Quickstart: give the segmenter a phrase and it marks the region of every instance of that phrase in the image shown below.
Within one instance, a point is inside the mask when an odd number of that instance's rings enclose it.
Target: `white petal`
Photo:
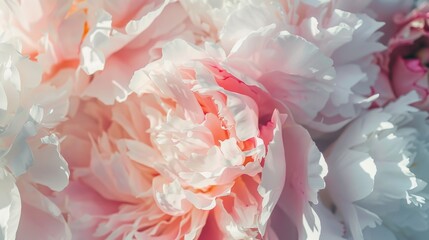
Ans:
[[[160,176],[153,179],[153,190],[154,198],[159,208],[163,211],[171,215],[182,215],[192,209],[191,204],[187,201],[185,193],[180,184],[177,180],[169,182],[165,179]]]
[[[314,142],[313,142],[311,146],[309,151],[308,162],[308,167],[307,171],[308,177],[308,186],[309,200],[313,203],[317,204],[318,201],[317,198],[319,190],[324,189],[326,185],[324,179],[328,173],[328,166],[325,160],[323,154],[319,150]]]
[[[377,169],[373,159],[366,154],[355,152],[347,152],[342,155],[342,159],[330,168],[330,173],[327,177],[327,183],[333,195],[340,201],[344,200],[350,202],[350,203],[367,197],[374,190],[374,180]],[[332,164],[331,163],[328,156],[328,164]]]
[[[318,204],[314,206],[314,209],[319,217],[320,217],[321,225],[321,233],[320,240],[345,240],[344,236],[343,238],[344,232],[344,225],[322,204]]]
[[[265,163],[262,172],[262,177],[261,182],[258,188],[258,192],[262,197],[262,210],[259,222],[259,230],[264,236],[266,225],[279,199],[284,186],[284,184],[286,177],[286,164],[282,134],[282,123],[278,111],[274,111],[272,118],[272,124],[275,124],[275,128],[273,131],[273,138],[268,146],[267,154],[265,158]]]
[[[0,84],[0,110],[5,111],[7,110],[8,102],[8,98],[6,94],[6,92],[2,84]]]
[[[28,173],[33,181],[40,184],[44,185],[50,188],[55,191],[60,191],[64,189],[68,184],[69,176],[70,174],[67,163],[60,153],[58,140],[55,135],[51,135],[45,137],[40,140],[44,143],[33,150],[33,154],[34,158],[33,165],[28,169]]]
[[[17,187],[15,184],[15,180],[10,173],[7,173],[4,169],[0,169],[0,225],[0,239],[9,240],[14,240],[16,235],[20,218],[21,210],[21,201],[19,192]]]
[[[11,148],[8,152],[4,157],[7,160],[9,168],[16,177],[21,175],[27,171],[29,167],[33,164],[34,159],[33,158],[32,150],[27,141],[29,137],[36,135],[36,125],[31,121],[27,121],[20,132],[14,141]]]
[[[258,109],[255,102],[250,98],[243,95],[234,94],[228,94],[227,99],[227,107],[228,109],[234,117],[236,129],[236,133],[239,140],[244,141],[258,135]]]

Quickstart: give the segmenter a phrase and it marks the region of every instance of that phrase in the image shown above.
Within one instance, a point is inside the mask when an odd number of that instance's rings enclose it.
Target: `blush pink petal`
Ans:
[[[382,72],[379,76],[373,87],[373,91],[379,94],[379,98],[375,101],[377,107],[378,106],[383,106],[385,105],[396,98],[396,96],[392,88],[389,78],[386,74]]]
[[[106,215],[115,213],[118,208],[118,204],[103,198],[89,187],[79,181],[72,181],[64,191],[67,195],[61,193],[59,197],[56,198],[57,202],[72,202],[75,204],[66,204],[63,208],[68,211],[73,212],[73,214],[68,217],[68,224],[73,234],[73,239],[104,239],[92,236],[101,220],[105,218]],[[66,199],[62,199],[60,198],[66,197]]]
[[[264,163],[264,168],[262,172],[262,178],[258,190],[262,197],[262,213],[259,222],[259,229],[262,234],[265,234],[266,226],[273,210],[280,197],[286,178],[286,167],[285,155],[283,145],[284,147],[281,129],[282,124],[287,116],[282,116],[277,112],[275,112],[271,120],[270,125],[263,129],[262,135],[269,134],[275,134],[266,138],[272,139],[267,149],[268,153]],[[274,128],[274,131],[270,129],[268,128]]]
[[[67,240],[72,238],[69,227],[63,217],[59,208],[44,195],[31,185],[24,182],[18,183],[21,190],[22,206],[22,215],[17,235],[17,239],[25,240],[30,238],[35,240],[50,239],[50,238]],[[45,229],[42,231],[39,229]]]
[[[289,107],[298,121],[304,123],[315,117],[317,112],[321,110],[328,100],[329,94],[332,88],[332,80],[336,74],[332,66],[332,61],[321,53],[315,46],[304,39],[284,31],[277,34],[273,33],[273,29],[266,28],[258,32],[252,34],[242,41],[241,45],[237,46],[231,52],[227,59],[227,64],[234,69],[246,74],[249,77],[256,80],[264,86],[275,98],[280,100]],[[317,79],[315,82],[312,79],[314,75]],[[253,64],[250,70],[248,64]],[[316,95],[319,99],[317,100],[313,99]]]
[[[32,153],[34,157],[34,162],[30,169],[29,169],[27,173],[32,181],[39,184],[46,186],[55,191],[61,191],[68,185],[70,173],[68,169],[68,164],[60,153],[59,146],[59,141],[55,135],[51,135],[45,137],[41,139],[43,145],[37,147]]]
[[[180,5],[167,0],[154,3],[150,3],[146,1],[139,1],[139,7],[129,5],[128,7],[114,8],[109,4],[108,10],[112,11],[112,15],[106,11],[96,12],[99,18],[94,21],[95,26],[89,28],[91,29],[83,43],[81,55],[81,67],[88,74],[93,74],[92,79],[87,88],[83,93],[84,96],[88,96],[95,97],[107,104],[113,104],[114,101],[124,101],[130,90],[128,86],[129,82],[135,71],[152,61],[160,57],[160,50],[163,43],[169,40],[179,36],[186,39],[192,36],[186,32],[186,17]],[[127,21],[126,26],[115,26],[116,16]],[[171,15],[176,17],[173,25],[169,20]]]
[[[286,180],[283,191],[280,197],[278,204],[279,210],[283,211],[288,216],[295,226],[298,235],[298,239],[317,238],[320,236],[321,227],[319,218],[312,208],[309,202],[317,203],[316,193],[325,186],[323,179],[327,173],[327,167],[322,155],[318,151],[315,145],[312,141],[307,131],[300,126],[291,125],[283,130],[283,136],[285,148],[286,168]],[[292,209],[290,206],[294,206]]]
[[[397,96],[404,95],[414,90],[418,93],[421,99],[421,102],[416,104],[424,108],[429,104],[428,96],[429,98],[429,88],[427,76],[429,71],[422,66],[419,59],[411,60],[406,60],[402,58],[398,58],[393,67],[394,68],[391,79],[393,88]]]

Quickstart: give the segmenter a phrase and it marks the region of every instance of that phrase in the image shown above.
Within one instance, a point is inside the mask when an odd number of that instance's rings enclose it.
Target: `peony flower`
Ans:
[[[337,217],[337,225],[341,219],[345,226],[345,231],[336,232],[338,237],[361,239],[417,239],[411,236],[429,230],[428,207],[426,200],[429,192],[426,186],[427,178],[428,151],[427,140],[429,132],[427,119],[429,115],[408,105],[418,100],[415,93],[400,98],[383,109],[379,108],[371,110],[351,123],[340,136],[328,149],[325,153],[327,163],[329,167],[329,173],[326,178],[327,190],[321,195],[324,203]]]
[[[260,88],[247,84],[230,73],[227,65],[223,65],[225,53],[214,44],[207,44],[203,50],[180,40],[176,40],[165,45],[160,59],[137,71],[132,78],[130,87],[134,92],[123,102],[108,106],[93,102],[81,102],[72,123],[90,124],[84,129],[94,129],[86,138],[91,144],[88,161],[72,161],[72,184],[57,197],[62,204],[74,237],[81,239],[118,239],[122,238],[151,239],[241,239],[282,238],[286,234],[304,239],[321,233],[317,216],[311,206],[311,202],[316,203],[318,190],[324,187],[323,177],[327,174],[324,159],[305,129],[295,123],[288,111]],[[84,131],[75,134],[71,131],[65,131],[66,138],[71,135],[74,139],[85,139]],[[281,226],[269,218],[274,209],[279,222],[288,224]]]
[[[42,73],[40,65],[19,54],[18,42],[0,42],[0,159],[0,238],[8,240],[15,239],[67,239],[69,231],[60,211],[39,189],[43,189],[44,192],[61,191],[68,183],[69,173],[66,162],[59,152],[59,141],[55,135],[48,130],[62,119],[64,105],[56,103],[65,97],[61,91],[54,91],[41,83]],[[34,236],[34,229],[42,223],[49,223],[49,227],[44,226],[44,230]],[[49,95],[45,94],[49,90]]]
[[[423,4],[405,17],[397,17],[396,21],[396,25],[399,29],[392,37],[389,41],[387,50],[379,57],[379,63],[382,69],[379,78],[375,87],[375,91],[381,94],[377,105],[382,105],[412,91],[416,91],[421,100],[413,105],[424,110],[429,110],[428,73],[428,69],[427,64],[429,60],[429,47],[428,43],[429,35],[427,19],[428,20],[429,4]]]
[[[166,42],[178,38],[187,39],[193,41],[193,37],[187,26],[189,25],[186,14],[178,2],[169,0],[155,1],[141,0],[135,1],[125,0],[89,0],[85,6],[88,16],[88,32],[83,40],[80,51],[80,67],[86,75],[86,80],[81,80],[83,86],[81,95],[85,97],[94,97],[106,104],[112,104],[116,101],[124,101],[131,91],[128,86],[133,73],[150,62],[159,58],[162,45]],[[174,21],[170,20],[174,15]]]
[[[377,77],[378,67],[370,62],[375,58],[371,55],[384,49],[377,41],[380,36],[377,30],[382,24],[364,14],[355,14],[341,10],[346,4],[335,1],[246,1],[205,1],[183,0],[180,2],[185,6],[192,21],[203,33],[201,38],[217,42],[225,49],[230,66],[239,72],[250,67],[254,69],[247,76],[262,85],[284,104],[290,108],[297,122],[319,132],[332,132],[341,128],[368,108],[374,99],[370,89]]]

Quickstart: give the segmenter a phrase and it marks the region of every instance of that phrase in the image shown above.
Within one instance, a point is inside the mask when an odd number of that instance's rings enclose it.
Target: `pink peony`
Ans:
[[[429,110],[429,86],[428,82],[429,74],[429,27],[428,23],[429,19],[429,4],[423,4],[405,17],[396,16],[396,24],[399,29],[393,37],[389,41],[388,48],[379,58],[379,63],[382,70],[375,87],[375,91],[380,94],[380,98],[377,103],[382,106],[387,102],[395,99],[412,91],[416,91],[420,97],[420,101],[413,105],[424,110]]]
[[[74,237],[78,239],[118,239],[122,238],[155,239],[257,239],[265,238],[280,239],[285,236],[295,236],[303,239],[320,235],[320,221],[309,203],[317,203],[317,191],[324,186],[323,177],[327,174],[324,159],[305,129],[296,124],[287,110],[273,100],[266,92],[255,86],[249,86],[227,71],[228,67],[221,64],[225,56],[222,50],[208,43],[204,49],[199,49],[181,40],[176,40],[163,47],[163,58],[136,72],[131,81],[130,88],[135,92],[122,103],[107,107],[95,102],[81,102],[71,124],[84,124],[83,129],[92,129],[86,137],[84,131],[73,132],[67,129],[68,122],[64,124],[66,138],[81,139],[90,144],[87,161],[71,160],[72,184],[57,198],[62,204]],[[276,221],[270,221],[270,216],[276,206]]]

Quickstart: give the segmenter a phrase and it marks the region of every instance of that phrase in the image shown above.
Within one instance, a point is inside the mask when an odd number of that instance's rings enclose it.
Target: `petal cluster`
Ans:
[[[114,240],[119,239],[256,239],[265,240],[426,239],[429,232],[428,178],[429,136],[429,37],[429,6],[427,1],[343,0],[4,0],[0,2],[0,239]]]

